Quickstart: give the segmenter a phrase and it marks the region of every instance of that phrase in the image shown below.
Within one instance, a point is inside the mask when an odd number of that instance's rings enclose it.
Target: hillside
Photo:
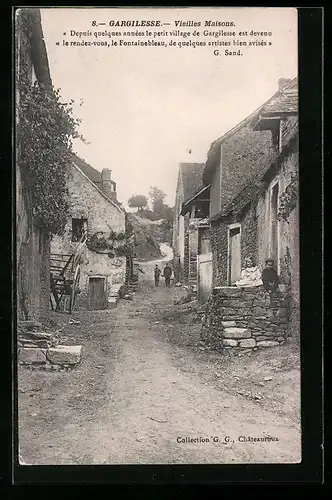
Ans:
[[[136,258],[140,260],[150,260],[162,257],[162,253],[160,249],[160,243],[164,242],[163,220],[156,221],[152,221],[146,218],[138,216],[137,214],[129,213],[128,217],[135,231],[135,248]]]

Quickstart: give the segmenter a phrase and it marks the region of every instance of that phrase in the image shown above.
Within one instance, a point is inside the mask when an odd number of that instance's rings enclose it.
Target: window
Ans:
[[[79,242],[84,233],[87,229],[87,219],[81,218],[83,219],[74,219],[73,217],[72,222],[72,242]]]

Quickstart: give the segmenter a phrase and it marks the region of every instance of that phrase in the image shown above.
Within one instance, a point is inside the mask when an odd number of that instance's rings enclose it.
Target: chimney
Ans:
[[[114,201],[117,201],[116,184],[113,180],[112,182],[111,175],[112,171],[109,169],[103,169],[101,173],[101,182],[102,186],[101,188],[105,195],[109,198]]]
[[[278,81],[278,89],[279,93],[281,91],[293,81],[291,79],[281,78]]]

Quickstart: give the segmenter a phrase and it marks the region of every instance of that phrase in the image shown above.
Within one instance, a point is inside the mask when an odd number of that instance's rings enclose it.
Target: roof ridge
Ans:
[[[118,203],[113,200],[112,200],[98,187],[93,180],[89,178],[75,162],[73,159],[73,164],[76,169],[82,174],[97,191],[111,204],[116,207],[119,211],[125,213],[125,211]],[[77,155],[74,156],[78,157],[80,159]]]
[[[211,143],[210,150],[214,147],[213,146],[217,144],[223,140],[227,139],[240,129],[248,122],[263,108],[273,99],[283,94],[283,91],[292,85],[297,81],[298,77],[297,76],[293,78],[293,80],[287,86],[280,90],[277,90],[270,98],[257,108],[249,115],[236,125],[224,134],[217,139]]]

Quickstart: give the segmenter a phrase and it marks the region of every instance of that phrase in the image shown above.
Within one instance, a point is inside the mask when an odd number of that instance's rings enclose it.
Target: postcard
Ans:
[[[299,464],[301,460],[299,155],[298,56],[298,11],[294,8],[193,8],[22,7],[15,11],[17,321],[18,441],[19,465],[112,465]]]

